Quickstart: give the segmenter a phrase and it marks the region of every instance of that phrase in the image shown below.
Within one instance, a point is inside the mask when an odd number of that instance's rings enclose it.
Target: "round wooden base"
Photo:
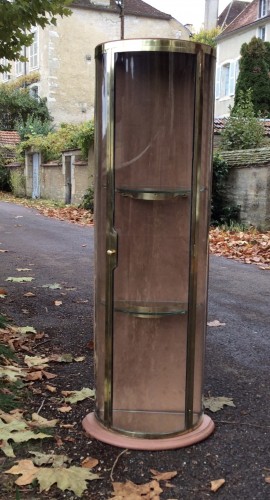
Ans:
[[[113,431],[107,429],[100,424],[95,417],[94,413],[89,413],[83,420],[82,424],[87,434],[96,439],[103,442],[117,447],[124,448],[142,450],[164,450],[181,448],[189,446],[206,439],[214,430],[214,424],[210,417],[206,415],[203,416],[201,422],[197,428],[191,431],[171,437],[156,439],[148,439],[132,437]]]

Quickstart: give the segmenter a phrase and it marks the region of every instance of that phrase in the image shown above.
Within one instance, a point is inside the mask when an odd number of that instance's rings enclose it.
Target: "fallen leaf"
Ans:
[[[62,289],[62,286],[60,284],[56,283],[52,284],[46,284],[41,286],[44,288],[48,288],[54,290],[58,289]]]
[[[15,457],[15,455],[12,446],[6,441],[2,440],[0,444],[0,448],[7,457],[11,458]]]
[[[33,413],[32,416],[32,421],[29,421],[28,425],[31,427],[46,428],[48,428],[55,427],[59,420],[58,419],[48,420],[46,418],[42,417],[37,413]]]
[[[60,355],[56,354],[52,354],[49,359],[50,361],[59,362],[69,363],[73,362],[73,356],[71,354],[67,353],[68,354],[62,354]]]
[[[167,472],[160,472],[153,469],[150,469],[150,471],[152,474],[154,479],[158,481],[166,481],[171,479],[177,475],[177,471]]]
[[[127,499],[134,500],[138,500],[142,498],[146,500],[154,499],[155,500],[159,500],[160,496],[159,495],[164,491],[160,487],[158,481],[154,480],[143,485],[137,485],[130,481],[126,481],[125,483],[115,482],[112,483],[114,490],[113,494],[118,500]]]
[[[80,356],[82,357],[78,357],[74,358],[74,361],[79,362],[81,362],[85,360],[85,356]]]
[[[2,295],[6,296],[7,295],[7,291],[5,289],[1,288],[0,289],[0,295]]]
[[[62,305],[62,301],[58,300],[56,300],[55,302],[54,300],[54,305],[57,306],[61,306]]]
[[[65,455],[61,455],[51,454],[47,455],[39,452],[33,451],[29,451],[29,453],[35,456],[33,459],[34,464],[38,466],[46,464],[47,465],[52,465],[52,467],[62,467],[65,463],[69,463],[73,460],[69,458],[69,457]]]
[[[58,411],[62,413],[66,413],[72,411],[72,408],[69,406],[63,406],[59,408],[58,407]]]
[[[50,435],[42,433],[35,433],[32,431],[27,429],[27,422],[23,420],[16,420],[8,423],[4,423],[0,418],[0,431],[1,439],[8,442],[10,440],[11,440],[17,443],[21,443],[26,442],[32,439],[38,439],[53,438]],[[7,450],[7,452],[11,452],[8,449],[4,447],[3,451]]]
[[[14,483],[18,485],[30,485],[35,478],[40,483],[40,492],[49,490],[52,485],[56,484],[58,488],[63,491],[68,490],[73,491],[74,494],[80,497],[87,488],[87,481],[96,479],[100,479],[98,475],[93,473],[88,469],[72,466],[68,468],[56,467],[51,468],[43,467],[36,467],[31,460],[19,460],[16,465],[4,472],[8,474],[22,475]]]
[[[30,271],[33,269],[27,268],[16,268],[16,270],[20,272],[26,271]]]
[[[42,370],[42,374],[43,374],[45,378],[49,380],[50,379],[56,378],[58,376],[55,374],[53,374],[44,370]]]
[[[227,323],[222,323],[218,320],[213,320],[215,321],[207,322],[207,325],[210,327],[214,327],[225,326],[226,324]]]
[[[65,398],[65,402],[74,403],[78,403],[76,402],[81,401],[87,398],[93,398],[95,395],[95,391],[89,388],[84,388],[80,391],[70,391],[70,395],[69,396]]]
[[[92,469],[93,468],[97,465],[98,465],[99,461],[97,459],[89,457],[86,457],[81,463],[81,467]]]
[[[57,391],[56,387],[50,385],[46,385],[45,387],[49,392],[54,393]]]
[[[13,366],[14,365],[9,365],[2,367],[1,365],[0,368],[0,378],[3,378],[8,380],[12,382],[16,382],[18,378],[23,378],[27,375],[26,374],[21,368]]]
[[[34,371],[27,374],[26,378],[29,382],[30,381],[42,380],[43,376],[42,371],[40,370],[38,371]]]
[[[222,409],[224,405],[235,407],[235,405],[233,402],[232,398],[222,397],[204,397],[203,400],[204,407],[212,412],[216,412]]]
[[[23,295],[26,297],[33,297],[37,295],[31,292],[28,292]]]
[[[20,333],[24,334],[25,333],[37,333],[37,331],[31,326],[26,326],[24,327],[18,327],[17,329]]]
[[[30,356],[26,355],[24,358],[24,362],[29,368],[37,366],[42,367],[40,366],[44,367],[44,368],[49,366],[48,364],[49,358],[38,356]]]
[[[214,492],[218,491],[223,484],[225,483],[225,479],[220,479],[212,481],[211,482],[211,491]]]
[[[17,282],[17,283],[24,282],[30,282],[35,279],[32,277],[9,277],[4,281]]]
[[[265,481],[266,483],[270,483],[270,477],[265,477]]]
[[[8,251],[9,250],[0,249],[0,253],[7,253]]]

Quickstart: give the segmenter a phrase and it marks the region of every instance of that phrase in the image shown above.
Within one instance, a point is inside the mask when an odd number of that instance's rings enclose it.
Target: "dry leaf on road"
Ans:
[[[224,408],[223,407],[224,405],[228,406],[235,407],[235,404],[233,402],[232,398],[222,397],[204,397],[203,400],[204,407],[212,412],[216,412]]]
[[[177,471],[167,472],[160,472],[156,470],[152,469],[150,469],[151,474],[153,475],[153,479],[157,480],[158,481],[166,481],[171,479],[177,475]]]
[[[214,492],[218,491],[223,484],[225,483],[225,479],[217,479],[219,480],[215,480],[211,481],[211,491]]]
[[[226,324],[227,323],[223,323],[218,320],[214,320],[210,322],[207,322],[207,325],[210,327],[214,327],[225,326]]]
[[[149,499],[159,500],[160,496],[159,495],[164,491],[160,487],[158,481],[154,480],[150,482],[142,485],[137,485],[130,481],[126,481],[125,483],[115,482],[112,483],[114,490],[112,500],[126,500],[130,499],[135,500],[139,500],[142,498],[145,500],[151,500]]]
[[[98,465],[99,461],[97,459],[89,457],[86,457],[81,463],[81,467],[92,469],[93,468],[97,465]]]
[[[62,305],[63,302],[59,300],[55,300],[57,301],[54,301],[54,305],[58,307]]]
[[[18,485],[26,485],[31,484],[34,479],[37,479],[40,485],[40,492],[49,490],[52,485],[56,484],[61,491],[70,490],[74,492],[74,494],[80,497],[87,488],[87,480],[99,479],[98,475],[93,473],[87,469],[73,466],[68,468],[56,467],[49,468],[47,467],[36,467],[31,460],[21,460],[16,463],[18,464],[4,472],[7,474],[22,475],[14,483]]]
[[[35,279],[32,277],[9,277],[5,280],[8,281],[17,283],[26,282],[30,282]]]
[[[49,385],[46,385],[45,387],[49,392],[54,393],[57,391],[57,388],[53,386]]]
[[[81,401],[87,398],[93,398],[95,395],[95,391],[89,388],[84,388],[80,391],[61,391],[64,396],[66,395],[68,397],[65,397],[65,402],[72,403],[70,404],[76,403],[79,401]]]
[[[64,406],[58,408],[58,411],[62,413],[67,413],[73,410],[72,409],[70,406],[68,406],[64,405]]]

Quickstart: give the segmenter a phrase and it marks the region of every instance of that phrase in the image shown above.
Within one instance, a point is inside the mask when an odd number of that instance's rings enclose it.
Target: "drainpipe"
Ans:
[[[115,0],[115,2],[118,7],[120,11],[119,18],[120,16],[121,29],[121,33],[120,37],[122,41],[124,38],[124,0]]]

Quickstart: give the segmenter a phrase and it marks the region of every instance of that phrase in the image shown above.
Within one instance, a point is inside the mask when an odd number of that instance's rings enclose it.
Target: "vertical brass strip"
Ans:
[[[106,294],[105,317],[105,370],[104,393],[104,425],[111,428],[112,422],[112,406],[113,370],[113,270],[115,266],[115,258],[107,251],[114,248],[115,242],[113,226],[114,222],[114,51],[109,49],[106,54],[107,64],[107,83],[106,104],[107,114],[106,118],[107,124],[106,143],[106,165],[107,189],[106,212],[107,217],[106,228]]]
[[[187,342],[186,369],[185,417],[185,425],[187,430],[193,427],[194,382],[195,354],[195,346],[197,319],[197,290],[198,268],[198,251],[199,229],[200,203],[201,154],[202,125],[203,111],[203,83],[204,61],[205,56],[201,47],[197,54],[195,89],[194,131],[193,154],[192,177],[191,223],[190,244],[190,259],[189,282],[188,307]]]

